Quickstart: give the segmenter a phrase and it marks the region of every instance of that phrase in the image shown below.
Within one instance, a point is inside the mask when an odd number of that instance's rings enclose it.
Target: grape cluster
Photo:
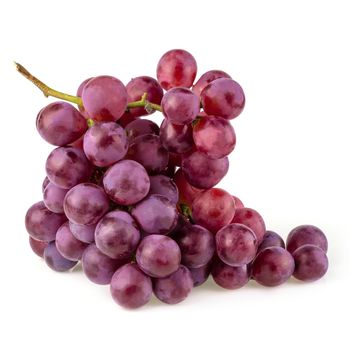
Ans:
[[[119,79],[109,76],[100,76],[87,79],[79,86],[76,96],[67,100],[77,102],[79,110],[69,103],[62,101],[51,103],[39,112],[36,122],[37,130],[44,140],[57,147],[49,154],[46,163],[46,177],[42,185],[43,200],[31,206],[24,218],[31,248],[55,271],[68,271],[80,262],[86,277],[96,284],[109,284],[113,300],[126,308],[137,308],[147,303],[153,295],[165,303],[174,304],[183,301],[193,288],[204,283],[210,274],[218,285],[227,289],[241,288],[251,279],[265,286],[276,286],[285,282],[292,276],[303,281],[312,281],[320,278],[328,271],[327,240],[322,230],[310,225],[298,226],[289,233],[286,244],[276,232],[267,231],[262,216],[255,210],[244,206],[240,199],[215,186],[223,179],[229,168],[228,156],[236,146],[236,134],[230,122],[242,112],[245,104],[245,97],[241,86],[223,71],[213,70],[205,73],[194,83],[197,71],[196,60],[185,50],[171,50],[163,55],[157,66],[157,80],[146,76],[135,77],[125,87]],[[144,117],[160,110],[165,118],[160,126]]]

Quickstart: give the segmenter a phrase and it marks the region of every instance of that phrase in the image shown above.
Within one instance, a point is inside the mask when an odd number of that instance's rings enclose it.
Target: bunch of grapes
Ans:
[[[75,97],[51,89],[34,77],[22,66],[17,64],[18,70],[37,85],[44,93],[77,104],[78,110],[71,103],[60,101],[49,104],[39,112],[36,122],[38,132],[47,142],[57,147],[49,155],[46,162],[46,177],[42,186],[43,200],[33,205],[26,214],[25,221],[31,247],[54,271],[68,271],[80,262],[86,277],[96,284],[109,285],[113,300],[126,308],[137,308],[147,303],[153,294],[164,303],[173,304],[183,301],[195,287],[204,283],[210,274],[219,286],[228,289],[242,288],[251,278],[265,286],[276,286],[285,282],[292,276],[303,281],[312,281],[320,278],[328,271],[327,240],[323,232],[315,226],[307,225],[300,226],[291,231],[286,242],[275,232],[267,231],[263,218],[256,210],[244,206],[239,198],[216,186],[228,172],[229,164],[228,155],[235,149],[236,135],[230,121],[241,114],[245,104],[245,96],[241,86],[223,71],[213,70],[205,73],[194,83],[198,67],[193,56],[185,50],[171,50],[162,56],[157,67],[157,80],[147,76],[135,77],[125,87],[119,79],[109,76],[100,76],[87,79],[79,87]],[[148,119],[144,118],[159,110],[165,118],[160,126]]]

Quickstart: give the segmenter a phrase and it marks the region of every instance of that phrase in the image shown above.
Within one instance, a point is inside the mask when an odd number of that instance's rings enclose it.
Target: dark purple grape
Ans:
[[[179,268],[181,259],[181,255],[180,248],[174,240],[166,236],[153,234],[144,238],[139,245],[136,252],[136,260],[141,270],[150,276],[160,278],[168,276]]]
[[[210,274],[211,270],[211,263],[210,263],[198,268],[189,268],[189,270],[191,274],[193,282],[193,286],[196,287],[202,285],[208,278]]]
[[[84,87],[82,93],[82,102],[87,114],[95,121],[117,121],[123,114],[127,106],[127,92],[125,87],[119,79],[109,76],[99,76],[91,79]]]
[[[48,244],[44,251],[44,259],[47,265],[53,270],[58,272],[62,272],[67,271],[73,268],[77,263],[77,261],[72,261],[67,259],[63,257],[57,249],[55,242],[53,241]]]
[[[166,149],[162,145],[159,136],[153,135],[147,134],[149,135],[142,135],[136,138],[130,146],[127,154],[127,158],[135,161],[143,165],[148,172],[152,174],[156,174],[166,169],[169,159],[169,155]]]
[[[79,261],[82,257],[83,253],[89,244],[84,243],[77,239],[73,235],[71,231],[69,225],[68,221],[62,225],[58,230],[56,236],[56,245],[57,249],[61,255],[65,258],[69,260],[75,261]]]
[[[181,87],[177,87],[169,90],[164,96],[161,103],[162,111],[164,115],[171,123],[181,125],[189,124],[195,120],[200,110],[200,101],[198,97],[190,90],[186,88]]]
[[[278,246],[284,248],[285,248],[285,244],[282,238],[276,232],[272,231],[266,231],[266,232],[263,239],[258,248],[258,252],[259,252],[264,249],[269,247]]]
[[[25,218],[25,222],[26,228],[29,234],[35,239],[41,241],[49,242],[55,240],[56,233],[58,229],[67,219],[63,214],[57,214],[52,212],[46,208],[45,204],[41,201],[31,206],[27,212]]]
[[[293,275],[296,278],[300,280],[309,282],[314,281],[319,279],[325,275],[328,269],[328,259],[326,254],[324,250],[317,246],[309,244],[307,244],[298,248],[293,252],[293,256],[295,263],[295,269]]]
[[[208,189],[213,187],[221,181],[228,171],[229,166],[229,162],[227,157],[219,159],[210,159],[200,152],[196,151],[194,152],[183,156],[182,166],[182,170],[187,181],[191,185],[198,188],[204,189]]]
[[[189,294],[193,288],[193,282],[191,274],[189,270],[185,266],[181,265],[178,269],[170,275],[164,278],[159,278],[154,280],[154,293],[158,299],[165,303],[170,304],[176,304],[184,300]]]
[[[237,209],[244,208],[244,205],[242,201],[237,197],[233,195],[231,196],[233,197],[235,204],[235,208]]]
[[[73,147],[60,147],[53,150],[48,157],[46,164],[46,169],[47,175],[50,181],[57,186],[62,188],[69,189],[78,184],[87,180],[92,172],[92,168],[83,151]]]
[[[130,123],[138,119],[137,117],[132,116],[128,110],[126,110],[120,119],[118,119],[117,123],[124,128]]]
[[[104,254],[97,248],[95,244],[90,244],[85,250],[82,257],[82,267],[85,274],[89,280],[97,284],[105,285],[110,283],[112,277],[116,270],[121,266],[126,263],[124,260],[119,260],[113,259],[109,257]]]
[[[294,271],[295,265],[294,260],[291,254],[286,250],[280,247],[271,247],[263,250],[257,255],[252,265],[252,276],[255,281],[262,285],[271,287],[280,285],[287,281],[292,275]]]
[[[96,225],[82,225],[76,224],[72,222],[69,222],[70,229],[73,235],[79,240],[85,243],[90,243],[94,242]]]
[[[128,124],[125,128],[126,133],[128,137],[130,143],[132,143],[136,137],[143,135],[153,134],[154,135],[159,135],[159,129],[158,125],[150,120],[144,119],[136,119]]]
[[[142,306],[148,303],[152,296],[152,280],[142,272],[137,265],[133,263],[129,263],[119,268],[114,274],[111,281],[110,290],[113,298],[116,303],[126,308],[134,309]]]
[[[106,192],[110,199],[121,205],[131,205],[136,203],[143,199],[148,194],[150,186],[150,179],[144,167],[140,164],[132,160],[123,160],[110,167],[105,174],[103,180],[103,185]]]
[[[126,155],[128,148],[128,141],[125,130],[115,122],[108,122],[106,123],[98,123],[91,127],[86,133],[84,137],[84,143],[83,145],[85,154],[91,163],[99,167],[107,167],[120,160]]]
[[[176,204],[178,201],[178,190],[176,185],[172,179],[164,175],[157,175],[153,176],[150,176],[150,189],[149,194],[158,194],[162,195],[167,198],[173,203]]]
[[[286,244],[288,252],[292,253],[298,248],[306,244],[311,244],[319,247],[327,253],[328,245],[327,239],[324,233],[318,227],[311,225],[302,225],[293,229],[288,235]]]
[[[48,242],[40,241],[35,239],[30,236],[29,237],[29,243],[32,250],[36,255],[42,258],[43,258],[44,251],[48,244]]]
[[[232,119],[238,116],[242,111],[244,107],[245,103],[245,98],[244,93],[241,87],[238,83],[231,79],[227,78],[220,78],[215,80],[210,83],[202,90],[201,95],[201,100],[203,108],[207,115],[219,116],[228,119]]]
[[[96,227],[95,234],[95,239],[96,245],[103,253],[112,258],[117,259],[121,259],[129,257],[136,248],[140,240],[140,233],[136,226],[136,224],[132,218],[128,213],[117,210],[108,213],[100,220]],[[125,219],[126,215],[130,218]]]
[[[68,219],[72,222],[82,225],[92,225],[98,222],[103,215],[109,210],[109,202],[107,196],[101,187],[91,183],[83,183],[72,188],[67,194],[64,201],[64,211]]]
[[[164,119],[161,125],[160,130],[160,139],[164,147],[170,152],[177,154],[182,154],[190,151],[194,146],[192,134],[192,125],[177,125],[173,124],[166,119]],[[182,165],[180,159],[180,163],[178,166]]]
[[[197,65],[195,60],[193,56],[188,52],[184,50],[178,49],[167,51],[163,56],[162,56],[157,66],[157,79],[162,87],[166,90],[168,90],[174,87],[185,87],[190,88],[192,85],[195,79],[197,71]]]
[[[199,97],[200,97],[202,90],[211,82],[217,79],[222,78],[232,78],[228,74],[220,70],[210,70],[212,71],[208,71],[201,76],[197,81],[192,88],[192,91]]]
[[[142,230],[148,233],[157,234],[166,234],[172,231],[175,227],[177,223],[178,216],[178,212],[174,203],[173,203],[167,198],[161,195],[151,195],[142,201],[137,204],[132,210],[132,215]]]
[[[87,129],[87,123],[85,119],[78,110],[74,108],[71,104],[61,101],[57,101],[48,105],[39,112],[36,122],[36,126],[39,133],[48,143],[58,146],[64,146],[75,141],[81,137]]]
[[[81,98],[83,90],[85,86],[92,78],[93,77],[86,79],[79,85],[76,95]],[[84,107],[82,106],[84,105],[79,105],[78,107],[81,114],[86,118],[84,119],[88,119],[90,118],[86,112]]]
[[[57,186],[52,183],[49,183],[46,187],[44,191],[44,202],[47,208],[51,211],[57,213],[64,213],[63,206],[63,204],[65,196],[69,190],[68,189],[64,189]]]
[[[47,186],[50,182],[47,176],[44,178],[44,180],[42,184],[42,191],[44,194],[44,191]]]

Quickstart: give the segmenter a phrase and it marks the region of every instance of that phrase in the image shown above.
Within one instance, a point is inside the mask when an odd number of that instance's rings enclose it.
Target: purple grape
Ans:
[[[142,272],[137,265],[133,263],[129,263],[119,268],[114,274],[111,281],[110,290],[113,298],[116,303],[126,308],[134,309],[142,306],[148,303],[152,296],[152,284],[151,279]]]
[[[300,280],[309,282],[317,280],[323,277],[326,273],[328,269],[328,259],[325,251],[319,247],[311,244],[307,244],[298,248],[293,252],[293,256],[295,263],[295,269],[293,275],[296,278]]]
[[[46,208],[45,204],[41,201],[31,206],[27,212],[25,218],[25,222],[26,228],[30,236],[35,239],[41,241],[49,242],[55,240],[56,233],[59,227],[67,220],[64,214],[57,214],[52,212]]]
[[[44,191],[47,186],[50,182],[47,176],[44,178],[44,180],[42,184],[42,191],[44,194]]]
[[[289,234],[287,238],[286,246],[288,251],[292,254],[296,249],[306,244],[311,244],[319,247],[327,253],[328,245],[327,239],[324,233],[318,227],[311,225],[302,225],[293,229]]]
[[[136,138],[130,146],[127,154],[127,158],[136,161],[144,166],[147,171],[152,174],[156,174],[166,169],[169,159],[169,155],[166,149],[161,144],[159,136],[153,135],[147,134],[149,135],[142,135]]]
[[[173,203],[167,198],[161,195],[151,195],[136,205],[132,210],[132,215],[142,230],[148,233],[159,234],[166,234],[172,231],[175,227],[177,223],[178,216],[178,212],[174,203]]]
[[[143,199],[148,194],[150,186],[150,179],[144,167],[138,163],[132,160],[123,160],[111,166],[105,174],[103,180],[103,185],[106,192],[110,199],[121,205],[131,205],[136,203]]]
[[[160,139],[165,149],[176,154],[180,154],[188,152],[194,147],[194,144],[192,134],[192,125],[177,125],[173,124],[166,119],[164,119],[161,125],[160,130]]]
[[[211,272],[213,278],[216,283],[222,288],[234,290],[242,287],[248,283],[250,279],[249,269],[247,265],[235,266],[231,266],[226,264],[219,259],[216,259],[213,265]]]
[[[56,236],[56,247],[60,254],[65,258],[69,260],[75,261],[79,261],[82,257],[84,250],[87,248],[88,244],[82,242],[75,238],[72,233],[69,226],[69,222],[67,220],[58,230]]]
[[[69,189],[78,184],[87,180],[91,174],[92,168],[83,151],[79,149],[71,147],[60,147],[53,150],[48,157],[46,164],[46,169],[47,175],[50,181],[57,186],[65,189]]]
[[[162,195],[167,198],[173,203],[176,204],[178,201],[178,191],[177,187],[172,179],[164,175],[156,175],[154,176],[150,176],[150,189],[149,194],[158,194]]]
[[[193,282],[191,274],[189,270],[185,266],[181,265],[178,269],[170,275],[164,278],[159,278],[154,280],[154,293],[158,299],[165,303],[170,304],[176,304],[184,300],[189,294],[193,288]]]
[[[113,275],[117,269],[121,266],[126,263],[126,261],[113,259],[109,257],[104,254],[97,248],[95,244],[90,244],[85,250],[82,257],[82,266],[84,273],[89,280],[97,284],[106,285],[110,283]]]
[[[213,187],[221,181],[228,171],[229,166],[229,162],[227,157],[219,159],[210,159],[200,152],[196,151],[194,152],[183,156],[182,165],[182,170],[186,179],[190,185],[202,189],[208,189]]]
[[[95,121],[117,121],[123,114],[127,106],[127,92],[125,87],[119,79],[109,76],[99,76],[91,79],[84,87],[82,93],[82,102],[87,114]]]
[[[278,246],[284,248],[285,248],[285,244],[283,240],[276,232],[272,231],[266,231],[266,232],[263,239],[258,248],[258,252],[262,251],[264,249],[269,247]]]
[[[182,227],[177,233],[174,237],[180,248],[182,256],[182,262],[186,267],[193,268],[198,268],[205,265],[209,263],[213,256],[215,251],[215,242],[214,235],[209,231],[202,226],[196,225],[187,224]]]
[[[77,239],[85,243],[90,243],[94,242],[95,236],[95,232],[96,224],[94,225],[82,225],[76,224],[72,222],[69,222],[69,226],[72,233]]]
[[[160,278],[168,276],[179,268],[181,259],[181,255],[180,248],[174,240],[166,236],[153,234],[144,238],[139,245],[136,252],[136,261],[143,272],[152,277],[156,277]]]
[[[218,231],[215,237],[216,241],[216,245],[217,253],[219,257],[222,261],[228,265],[233,266],[240,266],[249,264],[254,258],[256,254],[257,248],[257,239],[253,231],[249,228],[241,224],[230,224]]]
[[[270,247],[261,251],[256,257],[252,265],[252,276],[255,281],[262,285],[271,287],[280,285],[287,281],[292,275],[294,271],[295,265],[294,260],[291,254],[286,250],[280,247]]]
[[[222,78],[231,78],[228,74],[220,70],[210,70],[212,71],[208,71],[201,76],[197,81],[192,88],[192,91],[199,97],[200,97],[202,90],[211,82],[217,79]]]
[[[106,123],[98,123],[93,126],[85,133],[83,146],[85,154],[91,163],[99,167],[107,167],[120,160],[126,155],[128,148],[128,140],[124,129],[115,122],[108,122]]]
[[[103,215],[109,210],[109,202],[105,193],[101,187],[91,183],[83,183],[72,188],[67,194],[64,201],[64,211],[68,219],[72,222],[82,225],[92,225],[98,222]]]
[[[32,250],[36,255],[42,258],[43,258],[44,251],[48,244],[48,242],[41,241],[37,240],[30,236],[29,237],[29,243]]]
[[[63,257],[57,249],[56,245],[54,241],[51,241],[47,246],[44,251],[44,259],[47,265],[53,270],[58,272],[62,272],[67,271],[73,268],[77,263],[77,261],[72,261],[67,259]]]
[[[208,278],[210,274],[211,270],[211,262],[199,268],[189,268],[189,270],[191,274],[193,282],[193,286],[196,287],[202,285]]]
[[[64,213],[63,206],[64,198],[68,191],[68,189],[64,189],[57,186],[52,183],[49,183],[46,187],[44,191],[44,202],[47,208],[51,211],[57,213]]]
[[[105,215],[99,222],[96,227],[95,234],[95,239],[96,245],[103,253],[112,258],[117,259],[121,259],[129,257],[136,248],[140,240],[140,233],[136,226],[132,218],[128,213],[120,211],[112,211]],[[126,220],[124,216],[130,216]]]
[[[76,95],[79,97],[82,97],[82,93],[85,86],[92,78],[93,77],[86,79],[79,85]],[[84,119],[88,119],[90,118],[85,110],[85,108],[81,105],[78,106],[80,113],[86,118]]]
[[[144,119],[136,119],[128,124],[125,128],[126,133],[129,139],[130,143],[134,141],[136,137],[143,135],[153,134],[154,135],[159,135],[159,129],[158,125],[150,120]]]
[[[36,122],[36,126],[39,133],[48,143],[58,146],[64,146],[75,141],[81,137],[87,129],[87,123],[84,117],[73,106],[66,102],[58,101],[59,102],[54,102],[48,105],[39,112]]]
[[[164,90],[168,90],[174,87],[178,87],[180,86],[190,88],[192,85],[195,79],[197,71],[197,65],[195,60],[193,56],[188,52],[184,50],[178,49],[167,51],[163,56],[162,56],[157,66],[157,79]]]
[[[198,97],[190,90],[186,88],[181,87],[177,87],[169,90],[164,96],[161,103],[162,111],[164,115],[171,123],[181,125],[189,124],[194,121],[199,113],[200,109],[200,101]]]

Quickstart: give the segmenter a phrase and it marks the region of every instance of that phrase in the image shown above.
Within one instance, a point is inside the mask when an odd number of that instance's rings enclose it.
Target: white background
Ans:
[[[350,69],[349,37],[350,27],[348,1],[181,1],[22,1],[0,1],[0,17],[1,223],[0,349],[7,349],[178,349],[312,349],[349,349],[349,325],[350,173],[349,169]],[[261,212],[270,228],[285,236],[297,224],[311,223],[321,227],[328,234],[330,268],[325,278],[311,285],[293,281],[274,289],[263,288],[253,283],[238,291],[223,291],[210,282],[194,291],[186,301],[175,306],[169,306],[154,300],[147,306],[136,311],[126,311],[114,303],[107,288],[92,284],[78,271],[61,274],[52,271],[30,251],[23,217],[29,206],[40,199],[45,160],[51,147],[40,138],[35,129],[36,113],[48,102],[39,91],[15,71],[12,61],[16,59],[53,87],[72,94],[84,78],[101,74],[114,75],[125,82],[138,75],[155,75],[156,64],[163,53],[171,48],[185,48],[196,57],[200,74],[210,69],[224,69],[244,87],[247,100],[245,112],[233,122],[238,138],[237,148],[231,158],[230,173],[220,185],[241,198],[245,204]]]

